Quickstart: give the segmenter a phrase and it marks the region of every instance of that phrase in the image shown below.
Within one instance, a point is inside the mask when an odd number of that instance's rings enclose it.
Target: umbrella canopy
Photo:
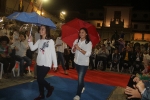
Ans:
[[[93,45],[93,48],[100,40],[100,38],[98,33],[95,27],[95,26],[92,25],[86,22],[76,18],[76,19],[73,20],[63,25],[62,26],[62,40],[71,47],[72,47],[73,43],[75,40],[76,38],[77,40],[80,28],[87,28],[89,35],[91,41]]]
[[[48,18],[43,17],[34,12],[30,13],[24,12],[14,12],[14,13],[10,15],[6,18],[11,19],[12,19],[24,22],[29,23],[35,24],[38,25],[44,25],[48,26],[53,29],[57,28],[56,27],[54,23]]]

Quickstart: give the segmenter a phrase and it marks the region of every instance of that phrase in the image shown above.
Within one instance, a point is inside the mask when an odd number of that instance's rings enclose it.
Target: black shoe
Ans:
[[[39,95],[38,97],[33,100],[41,100],[45,98],[44,96]]]
[[[51,96],[54,89],[53,85],[52,87],[51,85],[50,88],[48,90],[46,97],[50,97]]]

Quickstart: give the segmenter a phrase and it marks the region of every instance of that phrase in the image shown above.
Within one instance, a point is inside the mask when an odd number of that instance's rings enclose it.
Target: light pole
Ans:
[[[44,13],[42,12],[42,8],[43,2],[47,2],[47,0],[41,0],[39,8],[41,17]]]

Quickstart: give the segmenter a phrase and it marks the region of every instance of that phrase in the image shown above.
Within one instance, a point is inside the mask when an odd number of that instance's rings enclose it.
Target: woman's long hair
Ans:
[[[44,26],[46,30],[46,35],[45,39],[47,40],[51,39],[50,30],[51,29],[47,26],[42,25],[39,27]],[[40,34],[40,39],[42,39],[42,36]],[[40,29],[39,30],[40,32]]]
[[[79,32],[82,30],[84,30],[86,33],[87,34],[85,38],[86,39],[85,42],[87,44],[91,41],[89,37],[88,30],[85,28],[80,28]],[[80,39],[80,34],[78,37],[78,43]]]

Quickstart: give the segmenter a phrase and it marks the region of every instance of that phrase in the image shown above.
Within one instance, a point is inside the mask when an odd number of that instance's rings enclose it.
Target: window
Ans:
[[[103,13],[99,13],[99,16],[102,17],[103,15]]]
[[[117,19],[121,19],[121,11],[116,11],[115,10],[114,15],[115,20],[117,17]]]
[[[97,27],[100,27],[100,23],[97,23]]]
[[[137,17],[137,14],[133,14],[132,17],[135,18]]]
[[[149,30],[147,29],[150,29],[150,25],[147,25],[146,24],[145,29]]]
[[[134,29],[137,29],[138,27],[138,25],[136,24],[134,24]]]
[[[150,34],[144,34],[144,40],[149,41],[150,41]]]
[[[134,40],[142,40],[142,33],[134,33]]]
[[[148,18],[148,14],[144,14],[143,16],[144,18]]]
[[[116,19],[115,24],[119,24],[119,19]]]

